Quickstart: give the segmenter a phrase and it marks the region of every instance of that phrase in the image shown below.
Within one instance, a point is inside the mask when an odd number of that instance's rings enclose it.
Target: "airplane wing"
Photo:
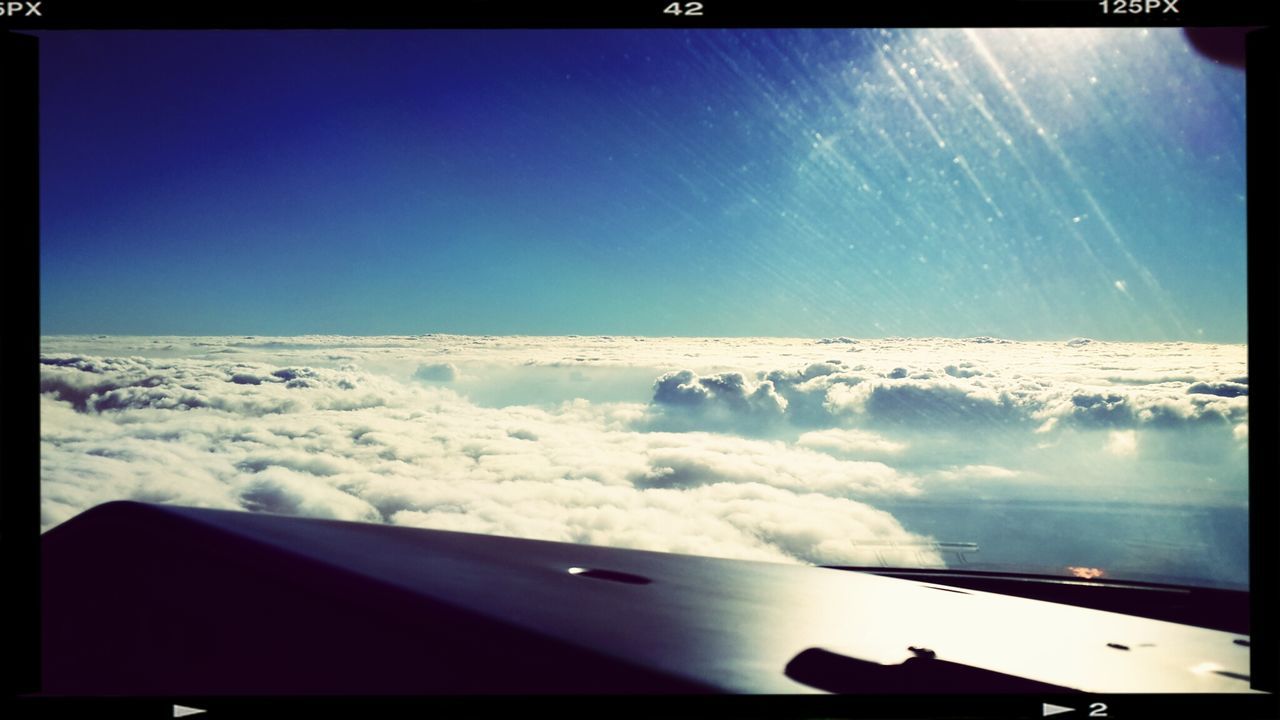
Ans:
[[[1250,692],[1247,635],[1089,608],[868,573],[264,514],[118,502],[97,506],[42,536],[44,688],[49,695],[567,693],[1059,692],[1126,693]]]

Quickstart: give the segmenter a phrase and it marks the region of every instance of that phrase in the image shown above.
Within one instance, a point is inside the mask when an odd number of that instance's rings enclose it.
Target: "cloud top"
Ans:
[[[495,533],[517,536],[788,562],[943,564],[928,527],[908,527],[885,508],[913,501],[981,497],[998,492],[1098,494],[1126,486],[1137,492],[1202,492],[1206,474],[1219,479],[1212,491],[1237,493],[1247,479],[1248,380],[1243,347],[1187,344],[1016,343],[989,338],[854,340],[461,337],[418,336],[389,338],[44,338],[41,368],[43,525],[48,528],[101,501],[127,499]]]

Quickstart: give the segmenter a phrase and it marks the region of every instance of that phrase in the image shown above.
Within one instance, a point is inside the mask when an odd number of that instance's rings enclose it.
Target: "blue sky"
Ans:
[[[1175,29],[1078,31],[842,30],[802,31],[41,32],[42,333],[183,334],[417,333],[1008,337],[1245,342],[1244,73],[1198,58]]]

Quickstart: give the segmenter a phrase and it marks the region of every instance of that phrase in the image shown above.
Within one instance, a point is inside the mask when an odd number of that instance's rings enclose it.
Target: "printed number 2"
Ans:
[[[1107,705],[1104,703],[1090,703],[1090,712],[1089,717],[1100,718],[1104,718],[1109,717],[1107,713]]]
[[[687,3],[672,3],[663,10],[664,14],[695,16],[702,16],[703,4],[699,2],[689,2]]]

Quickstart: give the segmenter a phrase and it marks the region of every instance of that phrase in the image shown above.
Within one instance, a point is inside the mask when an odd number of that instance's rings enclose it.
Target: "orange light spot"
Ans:
[[[1073,576],[1085,579],[1093,579],[1104,575],[1104,571],[1099,568],[1080,567],[1068,566],[1067,569]]]

